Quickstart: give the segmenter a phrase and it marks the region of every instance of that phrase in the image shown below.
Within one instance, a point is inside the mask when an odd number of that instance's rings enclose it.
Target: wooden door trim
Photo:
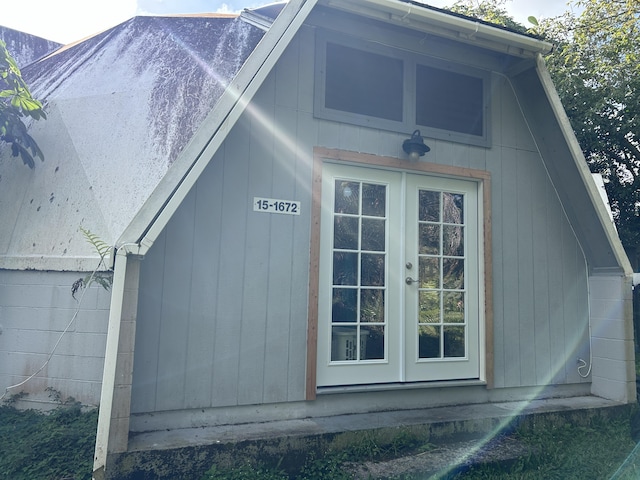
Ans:
[[[336,161],[363,166],[376,166],[387,168],[476,181],[482,186],[483,238],[483,255],[484,283],[481,293],[484,298],[484,324],[481,325],[485,342],[484,359],[481,358],[481,374],[489,389],[493,387],[494,380],[493,369],[494,360],[493,339],[492,268],[491,199],[491,177],[488,171],[423,162],[410,162],[402,159],[321,147],[315,147],[313,154],[312,191],[308,313],[306,400],[315,400],[317,391],[318,307],[319,272],[322,184],[322,170],[324,160]]]

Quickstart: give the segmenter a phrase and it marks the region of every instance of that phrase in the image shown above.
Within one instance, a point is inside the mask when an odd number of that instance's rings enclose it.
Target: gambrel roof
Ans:
[[[263,7],[240,16],[137,17],[110,30],[65,49],[24,69],[36,97],[46,100],[50,120],[32,125],[32,132],[48,158],[31,172],[6,153],[0,158],[0,222],[11,227],[0,232],[0,268],[75,269],[88,266],[84,260],[93,256],[77,229],[81,225],[128,253],[145,254],[277,62],[278,58],[313,10],[335,9],[489,50],[504,57],[510,78],[546,166],[592,270],[630,272],[630,266],[541,58],[552,46],[544,41],[408,0],[292,0],[285,5]]]

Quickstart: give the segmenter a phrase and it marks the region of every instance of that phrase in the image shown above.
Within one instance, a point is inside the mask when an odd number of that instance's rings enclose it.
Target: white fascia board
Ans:
[[[633,271],[632,267],[620,240],[614,225],[611,221],[597,186],[576,137],[565,111],[542,56],[538,54],[536,58],[536,72],[549,103],[560,127],[563,136],[571,153],[571,155],[592,203],[597,218],[606,234],[617,261],[626,276],[632,275]]]
[[[315,5],[318,0],[290,0],[284,8],[231,82],[214,108],[205,119],[194,136],[181,153],[160,183],[116,243],[116,249],[124,247],[131,254],[144,255],[153,244],[208,164],[267,76]]]
[[[547,54],[553,49],[553,45],[547,42],[472,20],[399,0],[319,0],[332,8],[338,9],[380,20],[455,39],[467,43],[477,44],[483,47],[520,57],[532,57],[538,54]]]
[[[613,224],[614,221],[613,214],[610,205],[608,194],[607,194],[604,180],[602,174],[598,173],[592,173],[593,178],[601,197],[602,201],[604,204],[610,219]],[[614,226],[615,229],[615,223]]]

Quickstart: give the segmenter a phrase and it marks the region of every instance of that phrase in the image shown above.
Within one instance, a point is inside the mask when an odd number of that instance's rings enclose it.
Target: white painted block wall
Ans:
[[[627,402],[633,402],[636,396],[635,383],[635,358],[632,313],[632,292],[630,279],[619,276],[599,276],[590,276],[589,282],[591,321],[592,353],[593,364],[592,371],[592,394],[616,401]]]
[[[106,338],[110,297],[110,292],[95,284],[88,289],[79,304],[71,295],[71,286],[79,277],[84,277],[85,273],[69,272],[0,270],[0,396],[11,386],[20,383],[44,364],[60,338],[60,342],[46,367],[35,377],[20,388],[10,389],[5,398],[22,391],[28,394],[22,403],[31,408],[46,408],[53,405],[47,387],[61,393],[63,398],[73,397],[84,405],[95,406],[99,404]],[[66,333],[61,335],[70,323],[77,309],[78,314]]]

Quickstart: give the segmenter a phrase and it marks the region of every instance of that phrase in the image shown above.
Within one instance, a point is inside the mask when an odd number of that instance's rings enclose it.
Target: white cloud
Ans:
[[[225,3],[223,3],[217,8],[216,13],[234,13],[234,11]]]
[[[1,7],[2,15],[0,23],[4,26],[36,35],[63,43],[71,42],[118,24],[135,15],[136,5],[135,0],[111,0],[107,2],[101,2],[81,0],[62,0],[54,2],[50,0],[22,0],[18,2],[7,2]]]

